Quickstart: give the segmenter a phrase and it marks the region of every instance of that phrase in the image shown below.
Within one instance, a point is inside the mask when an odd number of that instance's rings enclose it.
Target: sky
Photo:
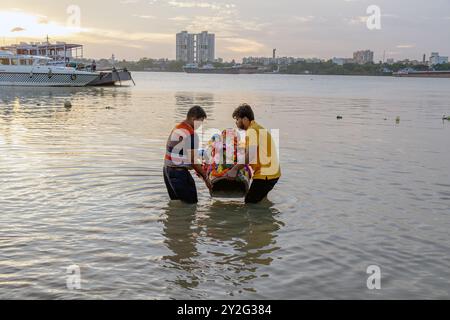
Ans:
[[[44,41],[48,34],[51,42],[62,41],[84,44],[84,57],[89,58],[109,58],[113,54],[119,59],[136,60],[142,57],[175,59],[175,33],[185,30],[195,33],[207,30],[216,34],[216,56],[228,60],[251,56],[272,56],[272,48],[277,48],[277,56],[314,57],[328,59],[334,57],[351,57],[354,51],[365,49],[374,50],[376,61],[385,58],[402,59],[406,58],[421,60],[423,55],[438,52],[442,55],[450,55],[450,0],[270,0],[104,0],[0,0],[0,45],[26,41]],[[380,28],[370,30],[366,22],[373,12],[366,12],[372,4],[380,9]]]

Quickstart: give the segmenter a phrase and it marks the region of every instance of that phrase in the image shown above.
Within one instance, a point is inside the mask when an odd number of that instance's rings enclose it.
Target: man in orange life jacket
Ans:
[[[198,202],[197,190],[193,177],[188,170],[194,170],[205,182],[206,186],[210,189],[212,188],[211,183],[203,169],[201,164],[195,161],[199,147],[199,139],[195,132],[196,126],[200,125],[207,117],[206,112],[199,106],[195,106],[189,110],[186,120],[176,126],[173,130],[167,142],[165,160],[163,173],[166,186],[171,200],[178,200],[190,204],[194,204]]]

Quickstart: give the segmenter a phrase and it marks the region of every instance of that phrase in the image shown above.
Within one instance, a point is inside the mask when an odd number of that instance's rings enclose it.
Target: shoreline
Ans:
[[[196,75],[224,75],[228,76],[233,75],[237,76],[248,75],[282,75],[303,76],[358,76],[385,77],[394,77],[391,75],[374,75],[366,74],[368,75],[352,74],[309,74],[281,73],[264,73],[242,74],[231,74],[211,73],[190,73]],[[179,71],[155,71],[135,70],[128,70],[132,72],[151,73],[169,73],[186,74],[190,74],[185,72]]]
[[[440,77],[424,77],[416,76],[400,77],[396,77],[392,75],[383,75],[361,74],[307,74],[285,73],[265,73],[243,74],[223,74],[217,73],[213,74],[203,73],[197,73],[193,75],[214,75],[237,76],[260,75],[276,75],[299,76],[334,76],[357,77],[374,77],[397,78],[414,78],[437,79],[450,79],[450,78]],[[148,73],[154,73],[189,74],[189,73],[177,71],[153,71],[135,70],[137,71],[129,70],[133,72]]]

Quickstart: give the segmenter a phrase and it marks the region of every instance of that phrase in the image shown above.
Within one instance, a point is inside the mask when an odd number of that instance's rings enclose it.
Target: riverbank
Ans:
[[[405,69],[412,69],[416,71],[425,71],[434,70],[439,71],[450,70],[450,64],[444,64],[435,66],[431,68],[427,65],[420,65],[409,63],[397,63],[393,64],[381,63],[376,64],[372,63],[362,65],[358,64],[350,64],[338,65],[330,61],[312,62],[300,62],[288,65],[250,65],[253,67],[258,67],[261,74],[266,73],[305,75],[341,75],[364,76],[390,76],[395,73]],[[143,58],[137,61],[121,61],[116,63],[116,67],[129,69],[129,71],[162,72],[184,72],[183,68],[186,63],[167,59],[155,59]],[[97,61],[98,68],[111,68],[112,66],[109,60],[102,59]],[[228,68],[236,65],[232,63],[212,63],[215,68]],[[93,61],[86,58],[86,62]]]

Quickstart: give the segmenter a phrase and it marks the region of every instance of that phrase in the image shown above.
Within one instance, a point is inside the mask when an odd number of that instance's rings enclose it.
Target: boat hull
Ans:
[[[214,198],[225,198],[230,199],[241,198],[245,197],[248,192],[250,188],[250,180],[244,177],[242,181],[236,180],[230,180],[225,177],[220,178],[214,179],[211,181],[212,185],[212,189],[210,191],[211,196]]]
[[[4,72],[0,72],[0,86],[18,86],[41,87],[82,87],[87,85],[98,78],[98,75],[89,73],[67,74],[69,73],[55,73],[51,74],[47,73],[26,73]]]
[[[113,71],[100,72],[98,78],[93,81],[89,83],[89,86],[112,86],[116,84],[118,81],[121,85],[123,81],[131,81],[133,80],[130,72],[125,70],[111,70]]]

